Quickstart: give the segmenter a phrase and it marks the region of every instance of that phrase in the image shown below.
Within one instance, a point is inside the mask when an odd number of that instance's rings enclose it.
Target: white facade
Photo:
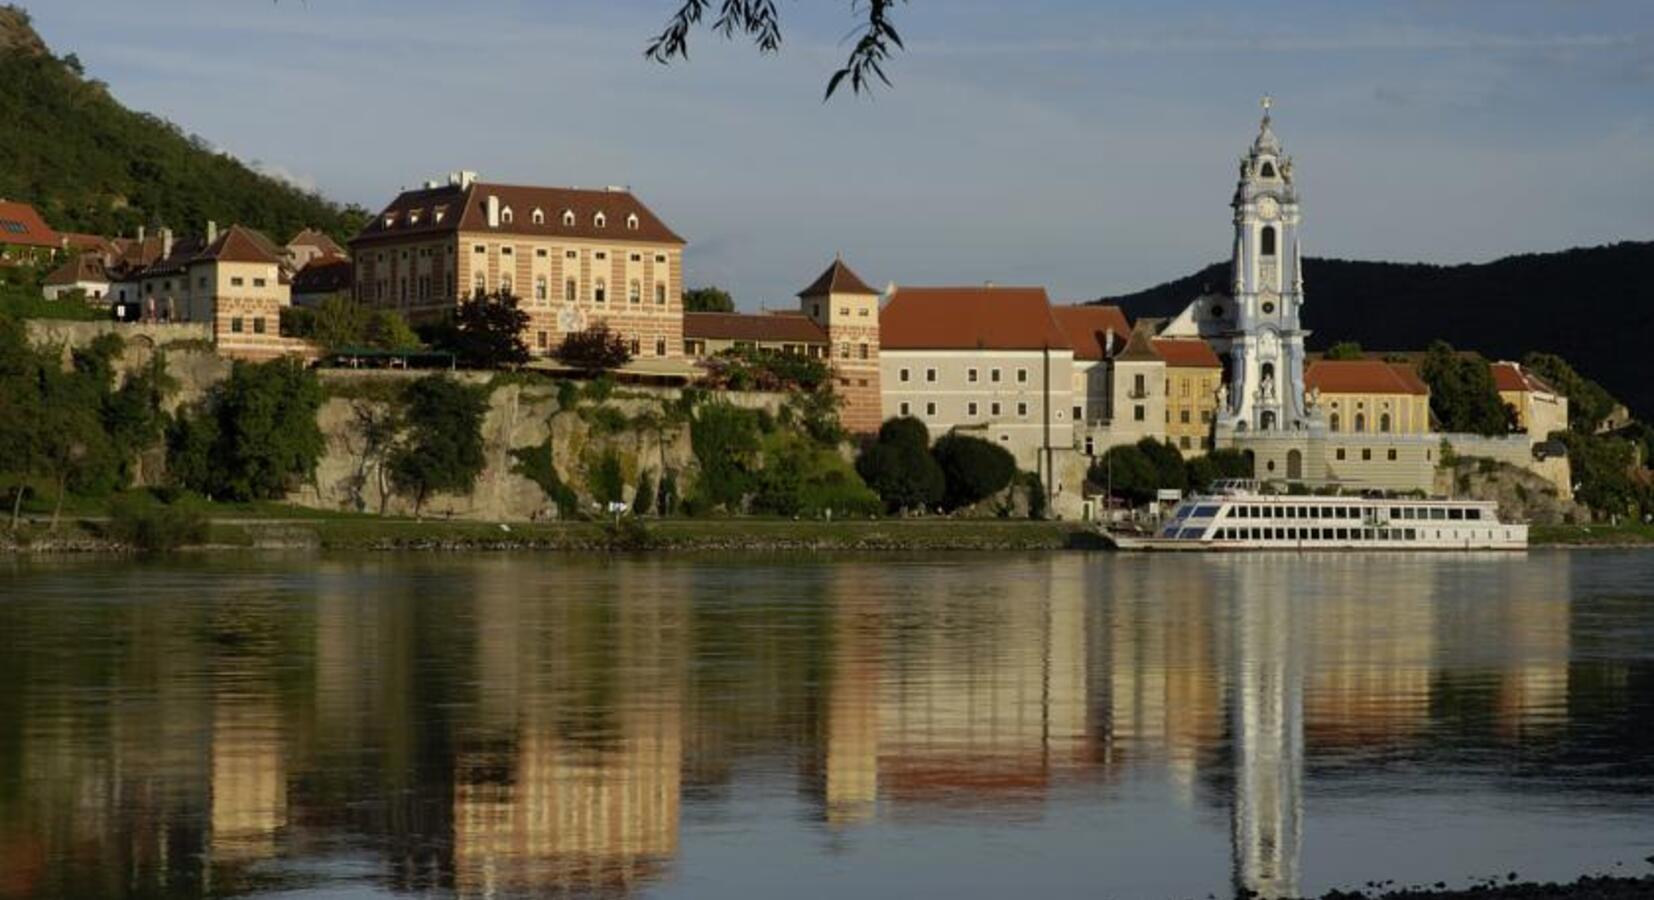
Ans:
[[[1044,471],[1039,452],[1045,447],[1067,451],[1074,446],[1074,361],[1071,349],[1047,350],[882,350],[879,360],[883,418],[911,416],[925,423],[933,441],[955,430],[981,437],[1009,450],[1021,469]]]

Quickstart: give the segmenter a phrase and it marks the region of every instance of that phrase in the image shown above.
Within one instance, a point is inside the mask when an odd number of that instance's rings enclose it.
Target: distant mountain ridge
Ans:
[[[132,233],[138,226],[166,225],[181,233],[201,231],[207,220],[248,225],[282,242],[304,227],[315,227],[342,241],[354,235],[368,213],[342,206],[256,171],[161,118],[123,108],[99,81],[85,79],[76,56],[54,57],[19,6],[0,6],[0,197],[30,203],[55,229],[115,235]]]
[[[1654,418],[1654,242],[1622,242],[1603,246],[1511,256],[1486,263],[1445,266],[1312,258],[1304,259],[1305,305],[1302,313],[1311,349],[1323,349],[1337,341],[1354,340],[1369,350],[1422,349],[1437,338],[1493,358],[1518,359],[1532,350],[1556,353],[1608,389],[1642,419]],[[1146,290],[1096,301],[1121,305],[1131,317],[1175,315],[1206,289],[1228,292],[1230,263],[1223,262]]]

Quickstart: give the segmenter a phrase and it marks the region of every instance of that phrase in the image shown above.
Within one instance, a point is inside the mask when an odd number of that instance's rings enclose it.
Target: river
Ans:
[[[1654,553],[1534,551],[1524,554],[1109,555],[1080,553],[884,556],[230,555],[152,561],[60,560],[0,562],[0,898],[276,895],[301,897],[627,895],[655,897],[1120,897],[1293,896],[1384,881],[1462,886],[1477,878],[1570,879],[1584,873],[1644,874],[1654,851]]]

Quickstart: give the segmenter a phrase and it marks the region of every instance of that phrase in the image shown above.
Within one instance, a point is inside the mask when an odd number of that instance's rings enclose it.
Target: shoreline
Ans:
[[[1654,896],[1654,875],[1586,875],[1570,882],[1540,882],[1516,881],[1514,873],[1507,879],[1489,879],[1464,888],[1451,888],[1439,883],[1429,886],[1393,887],[1389,884],[1364,890],[1335,890],[1307,900],[1474,900],[1537,900],[1541,898],[1556,898],[1560,900],[1641,900]]]

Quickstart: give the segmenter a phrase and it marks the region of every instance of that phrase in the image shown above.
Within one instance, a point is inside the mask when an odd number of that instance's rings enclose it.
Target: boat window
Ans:
[[[1405,540],[1412,541],[1416,539],[1416,529],[1408,528],[1404,530]]]
[[[1215,505],[1205,505],[1195,508],[1193,515],[1196,517],[1207,518],[1216,517],[1220,511],[1220,507]]]
[[[1402,518],[1402,512],[1401,508],[1393,507],[1390,510],[1390,519],[1398,519]]]
[[[1344,528],[1340,528],[1335,531],[1338,540],[1348,540],[1349,530]]]
[[[1442,508],[1430,508],[1430,518],[1433,520],[1441,520],[1446,518],[1446,510]]]
[[[1466,519],[1479,521],[1481,518],[1481,509],[1469,509],[1464,511]]]

